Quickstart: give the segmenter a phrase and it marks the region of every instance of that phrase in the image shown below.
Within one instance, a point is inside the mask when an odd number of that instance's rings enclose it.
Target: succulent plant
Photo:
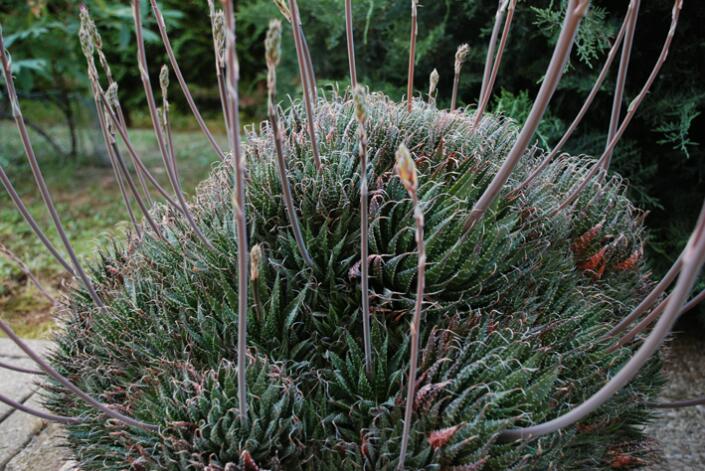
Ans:
[[[352,87],[342,92],[317,90],[296,0],[276,2],[293,28],[304,96],[282,109],[275,94],[281,23],[273,21],[267,36],[268,121],[239,131],[233,4],[226,0],[223,13],[211,6],[217,73],[230,149],[223,152],[201,118],[176,63],[155,0],[150,1],[177,80],[220,162],[189,203],[181,191],[168,117],[168,68],[161,74],[162,110],[157,110],[148,74],[141,76],[172,191],[160,187],[129,143],[113,79],[104,93],[94,55],[107,76],[98,33],[84,9],[81,36],[101,126],[126,201],[137,199],[145,222],[133,218],[134,230],[105,250],[90,270],[82,271],[76,259],[64,264],[79,280],[59,311],[62,323],[49,364],[24,345],[2,321],[0,326],[49,376],[46,404],[56,420],[66,423],[68,444],[84,470],[153,469],[255,470],[422,469],[453,470],[558,469],[609,469],[616,459],[637,463],[651,451],[641,432],[660,382],[657,357],[652,357],[681,311],[705,258],[705,209],[686,248],[665,280],[652,286],[642,255],[643,214],[626,199],[622,179],[605,173],[610,154],[664,62],[681,6],[675,1],[673,24],[651,77],[610,137],[606,151],[598,161],[528,146],[561,76],[578,26],[590,2],[569,0],[564,25],[538,97],[525,124],[484,113],[499,63],[488,64],[479,108],[441,109],[410,94],[402,104],[357,84],[349,2],[345,2]],[[116,142],[118,135],[125,143],[138,176],[155,187],[166,202],[149,205],[148,191],[138,189]],[[496,42],[503,17],[506,24],[496,53],[487,56],[499,62],[516,2],[504,0],[498,4]],[[147,71],[138,1],[133,2],[141,71]],[[673,292],[625,336],[615,337],[654,305],[678,275]],[[412,91],[417,2],[413,0],[408,89]],[[631,6],[605,67],[610,64],[637,12]],[[22,133],[23,123],[1,41],[0,54]],[[460,46],[454,69],[456,85],[468,46]],[[31,164],[37,165],[29,141],[24,138]],[[639,332],[658,319],[645,339]]]

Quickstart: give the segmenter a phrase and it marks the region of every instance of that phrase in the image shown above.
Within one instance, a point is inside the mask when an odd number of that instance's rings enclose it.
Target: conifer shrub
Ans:
[[[631,353],[630,347],[612,353],[602,335],[637,304],[650,287],[641,254],[642,214],[626,199],[620,178],[592,181],[572,210],[553,214],[565,196],[590,168],[591,159],[565,156],[555,161],[519,195],[511,191],[540,160],[543,150],[531,148],[486,216],[465,236],[464,220],[515,140],[518,126],[507,118],[486,116],[476,130],[469,111],[450,113],[416,100],[412,111],[378,93],[367,96],[370,204],[369,247],[373,366],[369,376],[364,367],[360,302],[359,145],[353,100],[334,91],[319,100],[314,114],[323,165],[320,174],[313,164],[302,103],[294,102],[281,119],[290,179],[312,265],[308,266],[297,248],[283,203],[271,129],[267,124],[247,129],[243,146],[248,166],[247,224],[252,250],[248,323],[248,421],[239,421],[237,390],[237,252],[232,202],[232,162],[222,162],[199,188],[192,206],[196,223],[215,248],[210,250],[185,222],[164,205],[153,208],[153,215],[161,220],[165,239],[145,237],[140,245],[122,241],[105,250],[92,275],[107,307],[100,313],[83,291],[74,292],[52,359],[55,367],[89,394],[134,417],[159,426],[158,434],[109,420],[58,385],[49,387],[47,402],[51,411],[87,420],[67,427],[68,442],[84,470],[158,469],[251,470],[395,470],[399,457],[409,345],[409,324],[415,300],[416,252],[411,201],[393,170],[397,148],[402,142],[411,150],[419,170],[419,195],[424,214],[428,262],[414,412],[406,468],[436,470],[609,469],[615,460],[648,454],[639,426],[649,418],[645,402],[658,388],[656,359],[606,405],[574,427],[528,442],[503,443],[496,439],[501,431],[554,418],[594,393]]]

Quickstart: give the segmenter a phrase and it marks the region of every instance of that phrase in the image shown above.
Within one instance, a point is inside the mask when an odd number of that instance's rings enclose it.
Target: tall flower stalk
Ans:
[[[611,140],[617,131],[621,114],[627,75],[629,66],[640,5],[640,0],[633,0],[630,3],[630,8],[632,12],[627,22],[622,51],[616,82],[609,127],[605,146],[608,150]],[[606,159],[603,164],[603,169],[608,169],[611,161],[613,150],[609,150]]]
[[[354,89],[357,85],[357,78],[354,43],[352,16],[352,0],[345,0],[345,8],[346,30],[347,48],[349,68],[350,73],[351,85]]]
[[[468,44],[462,44],[457,50],[455,55],[454,70],[454,78],[452,92],[451,104],[450,111],[452,112],[456,110],[458,91],[460,79],[460,74],[464,63],[470,50]]]
[[[360,174],[360,205],[361,223],[360,227],[361,247],[361,299],[362,313],[365,368],[368,375],[372,374],[372,356],[369,299],[369,273],[368,238],[369,226],[367,165],[367,153],[368,141],[365,127],[367,116],[365,97],[366,92],[362,86],[358,85],[353,91],[353,97],[355,108],[355,113],[358,124],[359,138]]]
[[[396,153],[396,163],[395,170],[412,201],[415,222],[417,251],[418,252],[416,297],[414,313],[410,328],[410,356],[402,439],[398,467],[398,471],[403,471],[410,433],[412,419],[419,351],[419,340],[422,308],[425,285],[426,256],[424,238],[424,216],[420,204],[417,191],[418,186],[416,165],[407,147],[402,143]]]
[[[240,421],[244,424],[248,423],[246,370],[247,366],[247,323],[248,301],[248,249],[245,200],[246,196],[246,162],[241,148],[240,133],[238,84],[239,80],[239,68],[236,52],[236,41],[234,13],[232,0],[224,0],[225,12],[226,68],[226,88],[228,99],[229,122],[231,123],[230,144],[233,157],[232,162],[234,173],[233,210],[237,235],[238,265],[238,338],[237,351],[238,409]]]
[[[289,11],[298,63],[304,98],[304,104],[307,116],[307,127],[312,149],[313,160],[317,170],[321,171],[321,164],[315,128],[315,118],[313,110],[313,104],[315,88],[312,84],[310,61],[307,57],[307,47],[304,42],[302,31],[300,27],[300,19],[296,0],[289,0]]]
[[[499,194],[510,175],[524,153],[540,122],[562,76],[566,62],[570,55],[578,27],[589,6],[589,0],[569,0],[562,28],[543,82],[521,131],[507,157],[491,182],[474,205],[465,222],[466,234],[482,218],[489,207]]]
[[[287,173],[287,167],[283,149],[283,145],[276,103],[276,69],[279,63],[281,54],[281,22],[277,20],[271,20],[265,41],[265,56],[267,68],[268,108],[268,118],[272,131],[277,161],[277,165],[282,192],[289,221],[291,225],[295,240],[300,253],[308,267],[313,265],[313,261],[306,247],[296,209]]]
[[[410,42],[408,67],[407,84],[407,111],[411,112],[412,108],[414,75],[415,65],[416,46],[417,36],[417,30],[418,24],[417,20],[418,8],[418,0],[411,0],[411,19]]]

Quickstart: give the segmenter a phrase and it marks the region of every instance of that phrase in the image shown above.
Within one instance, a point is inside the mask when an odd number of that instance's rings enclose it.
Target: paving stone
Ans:
[[[48,424],[39,434],[32,438],[28,445],[7,464],[4,471],[72,471],[76,469],[75,462],[67,460],[68,451],[62,447],[64,434],[63,429],[59,424]]]
[[[29,398],[33,391],[37,389],[36,380],[36,376],[34,375],[3,369],[0,372],[0,393],[18,402],[23,402]],[[4,422],[14,410],[9,406],[0,402],[0,428]],[[24,360],[13,360],[13,364],[25,367],[33,367],[32,363]],[[0,444],[2,439],[0,437]]]
[[[36,435],[40,432],[45,425],[44,421],[36,417],[21,412],[15,411],[0,424],[0,469],[3,469],[7,463],[19,453],[32,439]],[[42,407],[38,402],[39,397],[36,393],[25,403],[29,406],[36,408]]]
[[[0,371],[0,393],[18,402],[24,402],[36,388],[36,375],[18,372],[1,368]],[[6,338],[0,338],[0,360],[7,363],[26,368],[33,369],[37,369],[36,364],[30,359],[10,340]],[[40,354],[45,354],[51,346],[51,342],[42,340],[26,340],[27,343]],[[12,411],[12,407],[0,402],[0,424],[8,417]]]
[[[0,357],[9,358],[27,358],[26,354],[9,339],[4,337],[0,339]],[[31,348],[41,354],[44,354],[48,352],[52,342],[45,340],[24,340]]]

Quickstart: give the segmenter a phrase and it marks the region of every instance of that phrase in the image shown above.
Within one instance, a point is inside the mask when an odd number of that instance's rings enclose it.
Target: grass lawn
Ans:
[[[129,227],[126,210],[110,166],[96,158],[81,157],[73,161],[59,161],[39,137],[33,136],[33,143],[44,174],[72,244],[84,264],[90,264],[101,248],[107,246],[113,237],[120,240],[122,232]],[[0,255],[0,318],[9,322],[20,336],[31,338],[47,337],[53,326],[51,303],[41,295],[15,263]],[[34,274],[51,293],[58,295],[62,286],[70,282],[65,272],[33,234],[3,189],[0,193],[0,242],[20,257]],[[0,122],[0,161],[35,218],[45,230],[56,247],[63,253],[60,241],[32,179],[15,127],[9,121]],[[217,158],[200,131],[181,131],[174,134],[176,153],[184,191],[190,193],[207,174]],[[129,131],[132,142],[154,175],[159,178],[165,188],[170,188],[153,133],[149,128]]]

